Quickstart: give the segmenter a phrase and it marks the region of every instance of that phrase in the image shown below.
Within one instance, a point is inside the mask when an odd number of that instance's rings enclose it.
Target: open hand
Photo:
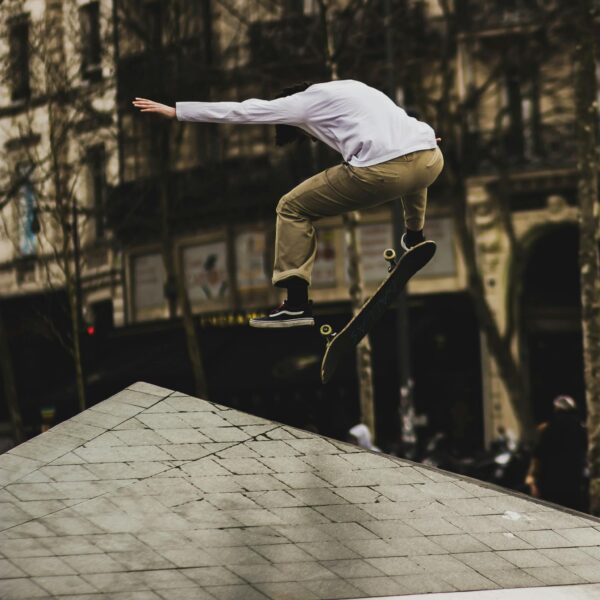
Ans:
[[[173,107],[150,100],[136,97],[132,102],[133,105],[141,110],[141,112],[152,112],[157,113],[165,117],[170,118],[175,118],[176,114],[175,108]]]

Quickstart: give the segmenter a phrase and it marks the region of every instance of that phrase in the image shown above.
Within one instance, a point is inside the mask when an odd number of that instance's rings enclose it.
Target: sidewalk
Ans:
[[[600,597],[600,573],[600,521],[420,465],[364,450],[141,382],[0,456],[0,599],[43,598],[165,600],[308,600],[322,598],[365,598],[443,593],[424,597],[432,600],[579,599]],[[453,594],[473,590],[495,590],[499,593]]]

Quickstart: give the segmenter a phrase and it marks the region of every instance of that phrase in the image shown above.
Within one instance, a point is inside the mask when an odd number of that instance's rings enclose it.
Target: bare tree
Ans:
[[[579,0],[573,5],[574,15],[574,29],[578,42],[575,54],[575,83],[578,162],[578,188],[580,215],[580,240],[579,259],[580,267],[585,385],[588,416],[590,483],[590,512],[600,517],[600,204],[598,180],[599,161],[598,156],[598,126],[599,118],[596,73],[596,43],[598,29],[596,15],[590,0]]]
[[[182,80],[194,68],[200,70],[203,66],[195,63],[202,40],[203,29],[210,14],[202,11],[198,5],[178,0],[166,4],[141,2],[137,0],[121,0],[115,3],[119,37],[119,45],[124,53],[145,62],[141,73],[151,73],[151,79],[147,80],[142,76],[126,83],[127,90],[131,90],[137,81],[139,88],[135,92],[136,96],[150,95],[162,99],[172,98],[182,86]],[[161,242],[161,249],[166,275],[165,291],[170,318],[176,317],[178,307],[181,313],[188,354],[195,384],[195,394],[208,399],[208,388],[202,358],[198,333],[183,273],[177,267],[177,258],[175,254],[173,225],[174,215],[170,177],[174,164],[174,156],[181,152],[183,128],[173,129],[169,123],[155,120],[151,125],[146,152],[152,152],[148,159],[156,178],[159,201],[158,230]],[[129,102],[132,98],[124,98],[126,104],[118,110],[131,110]],[[190,41],[193,47],[190,55]],[[208,55],[211,48],[206,48]]]
[[[90,226],[103,217],[95,207],[90,209],[84,189],[84,180],[89,166],[87,150],[94,145],[113,142],[111,109],[105,106],[110,99],[110,83],[102,78],[103,49],[107,48],[105,36],[110,29],[107,16],[98,11],[99,3],[93,3],[92,14],[81,13],[76,4],[47,1],[42,18],[26,21],[26,33],[22,42],[27,47],[19,54],[27,58],[18,65],[10,51],[3,58],[3,84],[10,88],[25,81],[26,89],[21,91],[22,110],[12,119],[10,130],[3,133],[19,148],[14,153],[8,149],[0,175],[5,192],[3,204],[9,208],[2,213],[5,227],[15,248],[15,256],[25,255],[35,259],[44,280],[41,284],[47,291],[62,289],[66,291],[71,332],[60,331],[47,315],[41,315],[74,361],[76,390],[80,410],[86,409],[86,394],[81,345],[82,319],[81,274],[86,264],[84,247],[94,241]],[[18,199],[25,185],[31,206],[23,208]],[[10,3],[5,9],[22,20],[17,3]]]

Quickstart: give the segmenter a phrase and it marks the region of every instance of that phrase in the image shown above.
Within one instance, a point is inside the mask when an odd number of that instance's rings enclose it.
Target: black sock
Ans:
[[[304,306],[308,304],[308,282],[301,278],[300,277],[292,276],[280,282],[282,287],[286,287],[288,295],[288,304],[294,307]]]
[[[408,247],[414,246],[424,241],[423,229],[417,231],[413,230],[407,228],[405,235],[405,242]]]

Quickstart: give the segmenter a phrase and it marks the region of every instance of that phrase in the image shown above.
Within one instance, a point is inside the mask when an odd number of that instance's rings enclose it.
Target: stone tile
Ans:
[[[455,591],[458,588],[451,583],[432,573],[425,574],[413,574],[398,576],[393,578],[402,588],[405,591],[402,593],[415,594],[422,594],[439,592],[439,593]],[[451,575],[446,573],[445,576]]]
[[[8,560],[6,559],[0,559],[0,580],[11,578],[17,578],[26,577],[27,573],[20,569]]]
[[[272,563],[280,563],[293,562],[310,561],[314,560],[312,555],[306,552],[299,546],[295,544],[283,543],[285,544],[273,544],[257,545],[254,550],[259,553]]]
[[[452,553],[459,552],[485,552],[490,550],[490,547],[480,541],[470,534],[451,534],[447,535],[440,535],[430,536],[428,539],[447,551]]]
[[[445,573],[451,572],[456,573],[461,573],[465,572],[469,573],[474,570],[464,562],[454,557],[454,555],[433,555],[431,556],[414,556],[410,558],[423,569],[427,572],[435,573],[441,576]]]
[[[556,533],[567,539],[575,545],[580,546],[593,546],[600,545],[600,531],[592,527],[580,527],[578,528],[573,528],[567,529],[559,528],[555,528]]]
[[[259,460],[264,464],[274,473],[289,474],[312,471],[312,467],[305,462],[296,457],[287,456],[289,457],[262,458]]]
[[[493,520],[494,516],[448,516],[447,520],[458,528],[463,532],[468,533],[492,533],[505,531],[505,528]]]
[[[405,521],[396,520],[374,521],[371,520],[367,521],[362,521],[361,525],[371,531],[382,539],[401,538],[419,536],[423,534],[416,529],[408,525]]]
[[[408,590],[394,578],[385,576],[377,576],[375,577],[364,577],[352,578],[351,581],[353,585],[364,593],[370,596],[387,596],[403,594]]]
[[[301,582],[313,580],[321,580],[331,578],[336,578],[336,575],[331,571],[317,562],[303,561],[304,562],[285,563],[281,563],[277,565],[281,572],[283,572],[286,576],[288,581],[296,581]]]
[[[302,504],[309,506],[327,506],[332,505],[347,504],[346,500],[328,488],[310,488],[306,489],[295,489],[290,491],[290,495],[300,500]],[[320,511],[328,517],[327,510],[331,509],[326,509],[326,511]]]
[[[108,555],[103,553],[95,553],[93,554],[88,554],[65,556],[63,558],[64,562],[71,567],[73,571],[79,574],[92,573],[103,573],[118,572],[123,570],[123,566]]]
[[[333,504],[335,505],[319,506],[316,510],[330,520],[334,522],[351,523],[355,523],[368,520],[372,517],[359,507],[354,505],[346,504]]]
[[[298,546],[317,560],[323,561],[328,560],[333,560],[359,558],[359,555],[343,544],[337,541],[322,541],[318,542],[314,542],[298,543]]]
[[[517,536],[538,549],[545,548],[550,548],[573,547],[578,545],[553,531],[549,530],[544,530],[542,531],[523,531],[516,533]]]
[[[382,494],[376,489],[372,489],[368,487],[344,487],[332,490],[332,492],[349,502],[354,503],[373,503]]]
[[[186,569],[186,576],[202,587],[214,586],[233,585],[243,583],[243,580],[226,568],[221,566],[217,566],[215,567],[203,567]]]
[[[372,558],[366,559],[366,562],[385,574],[392,576],[413,574],[426,573],[425,569],[412,559],[401,557],[391,557],[389,558]]]
[[[235,475],[232,479],[243,489],[248,491],[277,490],[288,489],[286,484],[276,479],[273,475],[265,474],[256,474],[254,475]]]
[[[570,565],[565,568],[576,575],[583,579],[587,582],[592,583],[600,583],[600,565],[596,564],[592,565],[586,564],[584,565]]]
[[[319,598],[326,599],[347,598],[360,597],[360,590],[354,586],[349,582],[339,578],[334,579],[318,580],[307,581],[304,585]]]
[[[276,508],[271,509],[271,512],[281,519],[281,524],[288,524],[292,525],[304,523],[307,524],[330,523],[330,519],[329,519],[318,511],[312,508],[303,506],[301,507]]]
[[[1,581],[2,592],[3,598],[11,600],[29,600],[32,598],[44,597],[45,598],[49,595],[46,590],[30,579],[26,578],[14,578]]]
[[[268,564],[264,564],[260,565],[233,565],[229,567],[230,570],[239,576],[244,580],[250,583],[273,582],[280,582],[287,581],[286,575],[278,569],[276,565]]]
[[[485,576],[489,579],[503,588],[534,587],[538,587],[543,585],[543,582],[522,570],[517,568],[512,569],[504,569],[492,571],[492,570],[486,571]]]
[[[95,588],[78,575],[56,575],[54,576],[33,577],[32,581],[47,591],[54,596],[63,596],[73,594],[89,594],[97,591]]]
[[[241,584],[243,585],[223,586],[210,587],[207,590],[212,596],[218,600],[267,600],[269,598],[255,588],[247,584]]]
[[[493,552],[473,552],[469,553],[458,553],[452,554],[452,557],[458,560],[481,573],[491,570],[509,569],[514,568],[515,565],[498,554]]]
[[[507,550],[530,549],[534,546],[512,533],[508,532],[478,533],[476,532],[471,535],[475,538],[493,550]]]
[[[257,460],[252,458],[233,458],[231,459],[214,459],[217,463],[231,473],[236,474],[251,474],[268,473],[271,471],[268,467]]]
[[[277,508],[303,506],[306,503],[295,497],[286,491],[282,490],[276,490],[272,491],[248,492],[245,495],[255,503],[266,508]]]
[[[555,555],[558,561],[553,560],[545,553],[549,551],[527,550],[513,550],[511,551],[501,551],[496,554],[501,557],[510,562],[515,566],[520,568],[537,567],[552,567],[564,563],[562,557]],[[566,552],[571,551],[574,549],[567,549],[560,552]]]
[[[123,401],[130,402],[132,395],[128,392],[139,392],[144,394],[148,394],[162,398],[172,395],[172,391],[166,388],[144,382],[137,382],[127,387],[125,391],[119,393],[116,397]]]
[[[269,583],[255,583],[254,587],[273,600],[315,600],[319,597],[303,585],[297,582],[288,581],[284,583],[271,582]]]
[[[578,575],[572,571],[560,566],[555,565],[551,567],[535,567],[525,568],[524,571],[537,579],[547,585],[562,585],[586,583],[588,582],[586,579]]]
[[[30,576],[63,575],[73,575],[77,572],[60,558],[49,556],[41,556],[43,557],[21,558],[12,558],[12,563]]]
[[[278,533],[294,543],[305,542],[314,542],[332,540],[332,536],[325,531],[321,527],[306,525],[282,525],[273,527]]]
[[[348,559],[344,560],[330,560],[322,561],[321,564],[341,578],[372,578],[383,577],[384,573],[364,560],[360,559]]]
[[[414,529],[427,536],[434,535],[452,534],[457,533],[462,533],[461,529],[460,529],[446,520],[433,517],[435,518],[407,519],[406,524],[413,529]]]
[[[160,569],[168,569],[173,567],[173,563],[162,555],[148,548],[143,550],[139,549],[135,551],[115,552],[108,553],[107,556],[117,563],[121,564],[126,571],[146,571]]]
[[[297,449],[282,441],[272,440],[274,441],[251,441],[246,443],[247,448],[248,447],[258,454],[263,457],[274,457],[295,456],[301,454]]]
[[[390,540],[391,545],[398,550],[397,556],[401,556],[437,555],[443,554],[447,554],[449,551],[436,544],[428,538],[420,537],[413,537],[409,538],[394,538]]]
[[[377,537],[370,531],[357,523],[324,523],[318,527],[334,539],[347,541],[350,540],[372,540]]]
[[[148,600],[152,599],[175,600],[214,600],[214,596],[207,591],[203,590],[198,587],[190,587],[186,588],[170,588],[166,590],[159,590],[156,592],[140,592],[140,594],[152,594],[148,596]],[[124,598],[121,600],[130,600],[130,597]],[[111,595],[111,600],[113,600],[113,595]]]
[[[344,544],[355,552],[360,556],[364,558],[375,558],[396,557],[403,554],[397,547],[386,541],[378,539],[372,539],[370,540],[344,540]]]
[[[291,488],[295,489],[316,488],[321,488],[328,487],[326,481],[311,473],[305,472],[292,472],[290,473],[278,473],[274,474],[274,477],[281,481]]]
[[[597,565],[600,570],[600,547],[584,547],[580,549],[574,548],[548,549],[541,549],[539,552],[554,562],[563,565]]]
[[[218,561],[218,564],[231,566],[232,565],[252,565],[267,564],[266,559],[249,547],[241,546],[234,546],[232,547],[206,548],[207,553]]]
[[[303,455],[314,455],[337,454],[340,452],[338,448],[324,439],[316,437],[309,437],[311,438],[302,439],[288,440],[286,443],[288,444],[298,452]]]
[[[31,557],[52,556],[52,551],[45,547],[35,538],[11,539],[4,539],[0,538],[0,553],[5,557],[11,559],[21,557]]]
[[[463,591],[500,589],[500,586],[481,574],[474,572],[452,572],[448,573],[441,573],[440,578],[451,584],[457,589]]]

